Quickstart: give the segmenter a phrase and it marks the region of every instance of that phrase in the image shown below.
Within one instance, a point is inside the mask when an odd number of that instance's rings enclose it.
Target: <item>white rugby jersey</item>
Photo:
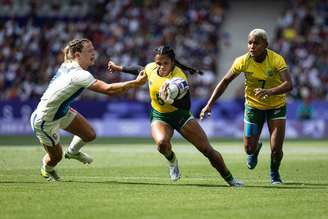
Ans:
[[[93,84],[97,80],[87,71],[82,69],[77,62],[74,61],[69,63],[63,63],[58,70],[50,82],[39,103],[36,110],[38,118],[42,118],[42,120],[47,121],[53,121],[58,119],[64,116],[68,111],[72,103],[77,96],[86,88]]]

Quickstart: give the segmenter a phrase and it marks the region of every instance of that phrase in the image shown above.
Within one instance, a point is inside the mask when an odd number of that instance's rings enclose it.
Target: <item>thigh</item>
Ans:
[[[199,124],[195,119],[191,119],[181,128],[180,132],[183,137],[195,146],[198,150],[203,151],[207,148],[210,147],[208,139],[206,134],[202,128]]]
[[[60,126],[59,121],[45,121],[41,119],[35,118],[34,117],[33,125],[33,130],[35,135],[38,139],[39,141],[42,145],[46,145],[50,147],[54,147],[55,145],[59,144],[60,139],[60,135],[59,132]]]
[[[76,116],[77,116],[78,112],[72,108],[71,107],[64,117],[60,118],[60,128],[65,129],[70,125]]]
[[[286,106],[284,106],[277,109],[268,110],[267,113],[267,118],[268,126],[270,134],[270,142],[271,150],[282,150],[283,140],[284,142],[285,134],[286,118],[287,110]]]
[[[153,120],[151,124],[151,133],[154,140],[157,145],[161,143],[162,142],[169,142],[173,135],[174,131],[174,130],[170,125],[163,121],[159,120]]]
[[[256,148],[265,120],[265,111],[256,109],[248,106],[246,104],[244,114],[244,145],[248,148],[246,149],[251,151],[256,149]]]
[[[152,108],[151,115],[151,120],[152,122],[158,120],[166,123],[171,127],[176,130],[180,132],[181,128],[191,119],[193,119],[193,117],[190,111],[188,110],[182,110],[180,109],[172,112],[166,113],[161,113],[153,109]]]
[[[270,135],[270,142],[271,150],[276,150],[281,151],[282,149],[283,144],[285,136],[286,119],[272,119],[270,120],[268,120],[268,124]]]
[[[85,117],[83,117],[80,113],[76,112],[76,114],[74,118],[69,125],[65,128],[63,129],[65,130],[84,139],[89,138],[89,136],[93,136],[94,135],[94,131],[91,125],[87,120]]]

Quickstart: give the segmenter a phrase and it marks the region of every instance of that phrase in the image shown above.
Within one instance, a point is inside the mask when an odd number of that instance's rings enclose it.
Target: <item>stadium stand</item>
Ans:
[[[152,60],[152,49],[160,44],[167,43],[174,47],[178,58],[183,62],[205,71],[204,77],[192,76],[192,95],[194,99],[207,98],[216,83],[217,68],[219,48],[217,47],[222,23],[227,6],[226,2],[210,0],[204,1],[145,1],[134,1],[130,0],[118,1],[89,0],[85,1],[47,1],[29,0],[25,1],[13,0],[2,0],[0,10],[0,100],[25,100],[38,99],[46,87],[48,82],[55,72],[62,60],[61,50],[66,42],[75,37],[86,37],[92,39],[99,53],[97,65],[93,67],[92,71],[98,78],[113,82],[130,79],[131,75],[123,74],[107,74],[105,67],[109,57],[118,63],[127,64],[144,64]],[[328,27],[327,13],[328,7],[324,0],[309,1],[289,0],[285,11],[277,23],[277,31],[272,47],[283,55],[288,62],[295,86],[289,99],[302,99],[302,93],[310,93],[312,100],[324,100],[328,98],[328,46],[327,39]],[[132,90],[127,95],[111,98],[122,100],[148,102],[148,91],[146,86],[136,91]],[[108,97],[90,92],[86,92],[82,99],[97,100],[107,100]],[[228,118],[236,114],[234,110],[223,110],[235,107],[222,105],[218,111],[233,112]]]
[[[109,57],[116,62],[123,64],[144,64],[152,60],[152,51],[157,45],[168,44],[174,47],[177,55],[181,62],[202,69],[205,73],[205,77],[192,77],[193,97],[200,97],[208,96],[211,88],[213,87],[217,66],[218,49],[217,45],[220,28],[223,19],[225,3],[221,1],[208,0],[204,1],[149,1],[145,0],[135,1],[130,0],[114,1],[92,0],[82,1],[72,0],[48,1],[28,0],[24,1],[14,0],[2,0],[0,10],[0,100],[26,100],[40,97],[62,60],[61,50],[68,41],[76,37],[84,37],[92,39],[98,52],[98,61],[91,71],[98,78],[113,82],[130,79],[130,75],[107,74],[105,68]],[[132,91],[123,97],[112,97],[114,98],[145,101],[149,99],[145,88],[137,91]],[[89,99],[107,99],[107,97],[87,92],[82,98]]]
[[[328,15],[328,6],[327,1],[321,0],[310,1],[298,0],[290,0],[286,6],[286,10],[279,20],[275,39],[273,44],[273,48],[281,53],[287,60],[291,74],[293,78],[294,88],[290,95],[295,99],[299,99],[304,98],[302,94],[306,93],[310,93],[312,99],[328,100]]]

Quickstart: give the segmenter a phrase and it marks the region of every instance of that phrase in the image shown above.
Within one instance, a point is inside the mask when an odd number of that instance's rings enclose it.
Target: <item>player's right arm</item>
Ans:
[[[233,80],[242,72],[243,72],[247,57],[247,53],[235,59],[231,67],[224,77],[223,78],[218,84],[214,90],[211,96],[206,105],[201,111],[200,116],[201,121],[206,115],[209,116],[211,115],[211,109],[216,100],[222,95],[228,86],[231,82]]]
[[[93,91],[109,95],[118,94],[126,91],[131,88],[134,88],[142,86],[146,82],[147,78],[146,74],[142,71],[141,71],[136,79],[134,80],[109,84],[105,82],[100,80],[97,80],[87,88]]]
[[[232,72],[232,67],[226,74],[222,80],[218,83],[211,96],[204,108],[201,110],[200,117],[201,121],[206,115],[209,116],[211,115],[211,110],[213,105],[216,101],[224,92],[233,79],[234,79],[238,76]]]

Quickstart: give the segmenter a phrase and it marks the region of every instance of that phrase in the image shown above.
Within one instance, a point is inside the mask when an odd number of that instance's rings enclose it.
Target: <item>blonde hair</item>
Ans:
[[[249,34],[249,36],[252,35],[256,38],[258,38],[262,39],[267,42],[268,42],[268,38],[267,33],[264,29],[253,29]]]
[[[88,39],[84,38],[82,39],[76,39],[72,40],[67,44],[63,50],[64,56],[64,62],[68,62],[72,61],[73,58],[74,60],[74,56],[75,52],[81,52],[84,47],[84,43],[88,42],[92,42]]]

